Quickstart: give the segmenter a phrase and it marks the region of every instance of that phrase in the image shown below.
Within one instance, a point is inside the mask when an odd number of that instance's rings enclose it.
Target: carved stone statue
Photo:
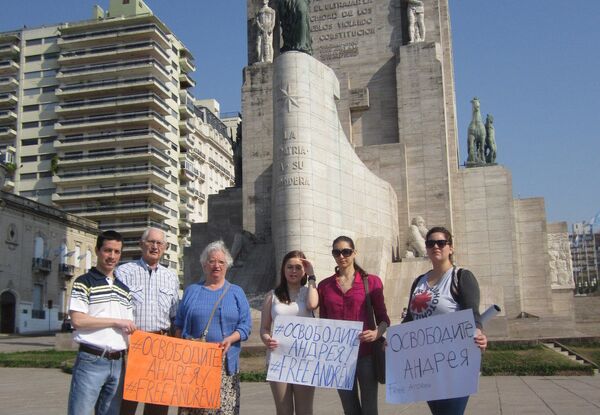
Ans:
[[[407,8],[409,35],[409,43],[421,42],[425,41],[425,33],[424,10],[424,2],[420,0],[408,0]]]
[[[477,97],[476,97],[471,100],[472,106],[472,119],[468,128],[468,154],[467,165],[481,165],[485,164],[484,146],[486,135],[486,130],[481,116],[480,107],[480,103]]]
[[[273,31],[275,24],[275,10],[268,6],[269,0],[263,0],[263,6],[258,12],[255,20],[259,30],[257,37],[256,47],[258,62],[273,62]]]
[[[293,51],[300,51],[308,54],[312,54],[312,43],[310,35],[309,6],[310,0],[278,0],[278,10],[283,40],[283,46],[280,52]]]
[[[485,154],[485,159],[487,164],[495,164],[496,158],[496,150],[495,133],[495,129],[493,123],[494,119],[492,115],[488,114],[486,118],[485,127],[486,131],[485,148],[484,150]]]
[[[426,257],[425,238],[428,230],[425,226],[425,221],[421,216],[417,216],[412,219],[411,224],[409,227],[408,244],[407,242],[408,248],[406,257],[408,258],[413,256],[416,257]]]

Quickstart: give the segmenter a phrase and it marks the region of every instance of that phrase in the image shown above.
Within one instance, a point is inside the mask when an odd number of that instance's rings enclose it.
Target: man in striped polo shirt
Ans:
[[[160,260],[166,249],[165,233],[159,228],[147,228],[143,234],[140,243],[142,257],[138,260],[119,266],[115,272],[118,279],[130,288],[133,303],[135,323],[138,329],[157,334],[168,334],[171,328],[172,320],[174,319],[179,301],[179,280],[174,271],[160,264]],[[145,403],[144,415],[166,415],[168,411],[168,406],[157,405]],[[138,402],[123,400],[121,411],[121,415],[132,415],[136,413]]]
[[[122,384],[124,369],[124,359],[127,349],[129,336],[136,328],[133,319],[133,311],[129,289],[120,281],[115,279],[113,273],[120,259],[122,247],[122,237],[117,231],[105,231],[97,237],[96,245],[97,265],[74,281],[69,308],[72,324],[76,330],[75,339],[80,345],[73,371],[68,406],[68,415],[90,414],[93,410],[96,415],[119,415],[122,397]]]

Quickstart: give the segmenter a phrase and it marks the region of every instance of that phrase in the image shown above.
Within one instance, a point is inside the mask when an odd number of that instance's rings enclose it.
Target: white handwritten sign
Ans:
[[[387,334],[388,347],[386,349],[386,399],[388,403],[404,403],[453,398],[477,393],[481,358],[481,354],[473,339],[476,328],[471,310],[464,310],[389,327]]]
[[[289,316],[277,316],[273,324],[273,337],[278,343],[278,347],[271,353],[266,380],[322,387],[351,390],[354,382],[359,343],[358,335],[362,330],[362,322],[336,320]]]

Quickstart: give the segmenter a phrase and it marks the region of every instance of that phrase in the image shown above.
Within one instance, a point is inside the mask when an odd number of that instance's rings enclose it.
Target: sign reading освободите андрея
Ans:
[[[470,395],[477,392],[481,359],[481,352],[474,342],[475,325],[471,309],[423,319],[390,327],[387,332],[386,365],[386,401],[390,403],[405,403],[452,398]]]
[[[272,336],[278,343],[278,347],[271,352],[266,380],[330,388],[351,390],[353,386],[358,354],[359,341],[358,336],[362,330],[362,322],[336,320],[289,316],[277,316],[273,324],[273,332]]]

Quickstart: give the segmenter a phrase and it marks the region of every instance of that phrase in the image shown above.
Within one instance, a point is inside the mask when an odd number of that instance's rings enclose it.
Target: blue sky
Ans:
[[[589,219],[600,210],[599,160],[600,152],[600,133],[595,120],[600,119],[600,0],[450,0],[454,47],[454,63],[461,163],[466,159],[466,132],[471,116],[470,100],[475,96],[479,97],[483,115],[490,113],[494,116],[498,151],[497,161],[512,172],[514,197],[545,197],[548,221],[566,220],[570,223]],[[153,12],[167,24],[192,52],[196,59],[197,71],[193,76],[197,83],[194,93],[199,98],[215,97],[220,102],[222,111],[239,111],[242,70],[246,63],[246,0],[145,0]],[[23,0],[16,2],[3,2],[0,17],[0,31],[90,18],[93,4],[108,8],[108,0]]]

